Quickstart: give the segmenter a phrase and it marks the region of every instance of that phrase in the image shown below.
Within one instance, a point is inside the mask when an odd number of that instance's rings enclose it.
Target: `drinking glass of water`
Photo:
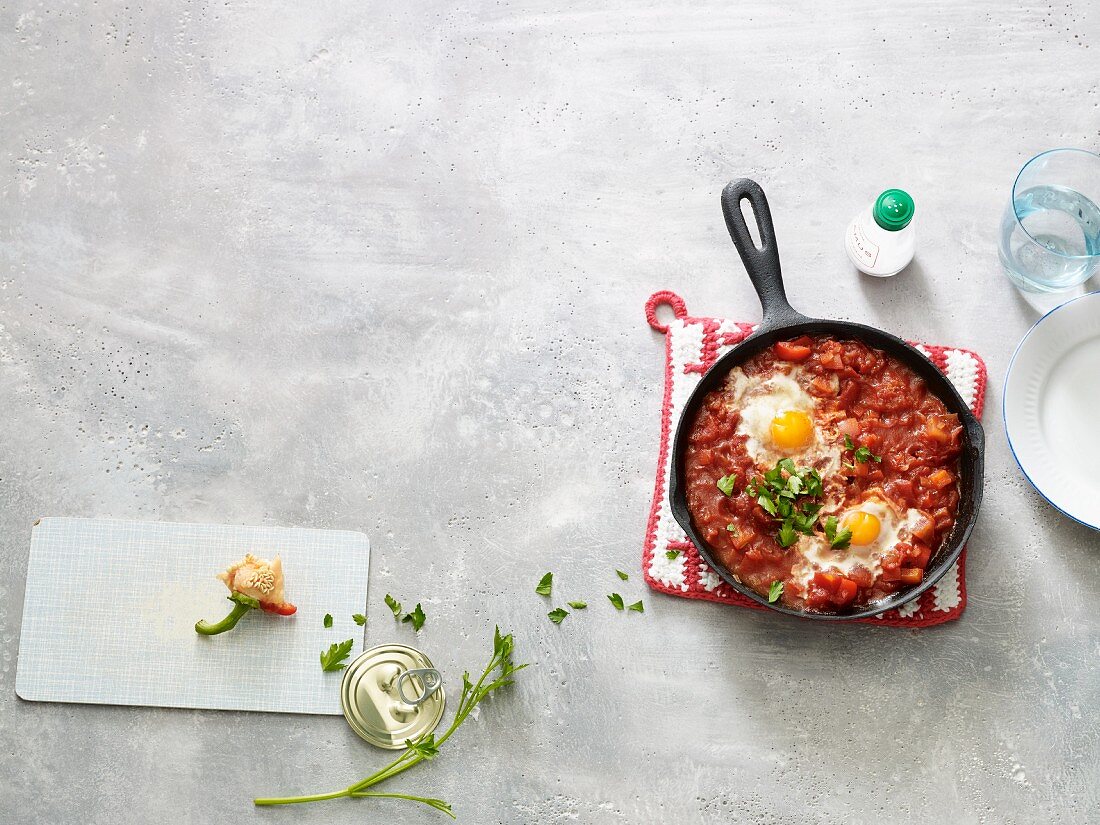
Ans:
[[[1022,167],[1013,187],[1011,200],[1002,219],[999,251],[1000,259],[1008,277],[1023,291],[1037,293],[1056,293],[1079,286],[1100,270],[1100,155],[1077,149],[1055,149],[1037,155]]]

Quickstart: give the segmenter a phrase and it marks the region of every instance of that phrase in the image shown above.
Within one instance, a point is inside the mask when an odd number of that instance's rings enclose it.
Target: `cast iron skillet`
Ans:
[[[935,584],[958,558],[976,520],[983,490],[984,436],[982,427],[948,379],[923,354],[892,334],[862,324],[807,318],[792,308],[785,295],[772,219],[765,195],[759,185],[750,179],[738,179],[725,186],[721,199],[727,227],[763,307],[763,320],[755,332],[716,362],[705,374],[687,402],[675,434],[670,491],[672,513],[709,566],[736,591],[777,612],[809,618],[831,620],[873,616],[910,601]],[[780,340],[790,340],[802,335],[830,335],[838,339],[857,340],[879,349],[914,370],[963,424],[959,506],[954,527],[930,560],[923,581],[858,611],[839,614],[798,611],[773,603],[747,587],[720,563],[695,528],[687,504],[684,460],[690,431],[707,394],[720,386],[731,369]],[[742,200],[750,201],[756,219],[762,246],[757,247],[751,237],[741,209]]]

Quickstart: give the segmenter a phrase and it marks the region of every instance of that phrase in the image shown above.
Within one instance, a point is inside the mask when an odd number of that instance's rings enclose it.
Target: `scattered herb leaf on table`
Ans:
[[[543,596],[550,596],[552,591],[552,586],[553,576],[552,572],[547,572],[540,580],[535,589],[536,593]]]
[[[425,614],[420,603],[417,604],[414,610],[404,615],[401,621],[404,623],[412,623],[414,631],[418,632],[424,625],[426,618]]]
[[[352,616],[355,623],[359,626],[364,626],[367,622],[365,615],[357,613]]]
[[[548,618],[555,624],[561,624],[564,618],[570,614],[562,608],[558,607],[548,613]]]
[[[384,599],[387,606],[393,614],[395,620],[399,620],[401,616],[402,606],[400,602],[393,598],[390,594],[386,594]]]

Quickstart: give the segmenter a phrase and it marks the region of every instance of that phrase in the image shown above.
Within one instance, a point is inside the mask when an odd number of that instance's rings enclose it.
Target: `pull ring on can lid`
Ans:
[[[440,687],[442,683],[441,673],[434,668],[420,668],[403,671],[399,676],[396,687],[397,692],[401,700],[412,707],[416,707],[430,698]],[[423,685],[423,690],[418,697],[410,698],[405,693],[405,682],[418,676]]]
[[[445,691],[440,673],[423,653],[406,645],[393,643],[367,649],[345,669],[340,688],[341,707],[349,724],[358,735],[371,744],[388,749],[405,748],[408,740],[413,740],[434,730],[441,720],[445,706]]]

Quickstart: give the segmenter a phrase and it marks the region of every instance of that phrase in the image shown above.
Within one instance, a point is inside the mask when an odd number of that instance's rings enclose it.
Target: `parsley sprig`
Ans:
[[[430,733],[406,742],[407,748],[401,755],[380,770],[340,791],[295,797],[253,799],[256,806],[268,806],[312,802],[340,798],[395,798],[418,802],[454,817],[449,804],[439,799],[396,793],[388,793],[368,790],[374,786],[436,756],[443,745],[484,699],[497,690],[514,682],[514,674],[528,666],[512,664],[514,641],[511,634],[502,635],[497,627],[495,632],[493,656],[476,683],[472,682],[468,672],[463,674],[463,688],[453,722],[439,738]]]
[[[799,533],[812,536],[817,517],[824,505],[814,502],[823,495],[822,478],[814,468],[797,469],[792,459],[784,458],[777,462],[776,466],[748,484],[744,493],[755,499],[758,504],[780,524],[775,538],[784,549],[796,543]]]
[[[330,672],[342,670],[346,667],[345,661],[349,656],[354,643],[354,639],[349,639],[343,642],[334,643],[325,651],[320,654],[320,661],[322,670],[326,672]]]

